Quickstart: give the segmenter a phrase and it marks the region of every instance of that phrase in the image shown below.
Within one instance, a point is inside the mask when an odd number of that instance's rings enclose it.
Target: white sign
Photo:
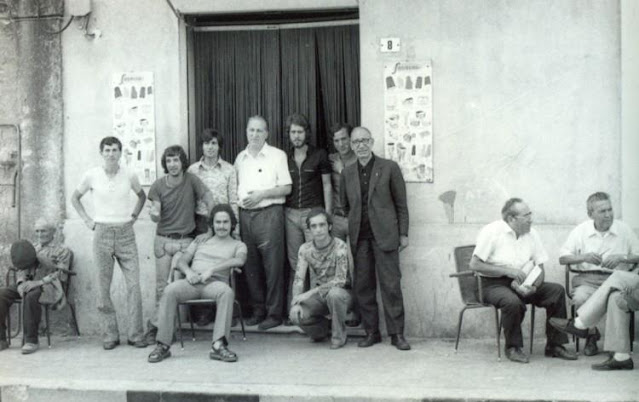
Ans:
[[[380,41],[380,51],[383,52],[399,52],[400,50],[400,39],[398,38],[381,38]]]
[[[154,102],[154,81],[152,72],[134,72],[130,73],[114,73],[112,78],[113,114],[113,135],[119,138],[123,145],[122,155],[124,164],[131,171],[136,173],[142,185],[151,185],[156,178],[155,131]]]
[[[397,162],[401,169],[405,180],[411,182],[433,182],[433,161],[432,92],[432,75],[430,62],[399,62],[385,65],[384,76],[385,94],[384,98],[385,108],[385,154],[388,158]]]

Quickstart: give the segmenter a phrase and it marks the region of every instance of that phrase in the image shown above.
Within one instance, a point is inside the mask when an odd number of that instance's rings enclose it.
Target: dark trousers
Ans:
[[[501,320],[507,347],[523,347],[523,339],[521,329],[521,324],[525,315],[527,302],[546,309],[546,325],[547,345],[561,345],[569,342],[567,335],[553,328],[549,323],[550,317],[566,318],[565,290],[560,284],[546,282],[542,284],[533,295],[522,298],[510,287],[512,279],[507,277],[493,278],[482,278],[484,302],[494,305],[501,310]]]
[[[41,306],[38,301],[42,292],[41,288],[37,288],[30,291],[25,297],[23,301],[24,316],[24,331],[26,343],[38,343],[38,329],[41,318],[42,312]],[[0,288],[0,340],[6,340],[7,333],[6,322],[7,315],[10,307],[16,300],[20,300],[20,296],[15,285],[10,287]]]
[[[273,205],[262,209],[254,210],[241,209],[240,214],[241,236],[248,249],[247,259],[244,269],[249,296],[249,302],[253,310],[253,314],[259,316],[266,316],[278,319],[282,318],[285,296],[285,290],[283,276],[286,251],[284,240],[284,220],[283,209],[281,205]]]
[[[355,252],[355,259],[354,286],[357,303],[362,319],[363,326],[368,333],[379,332],[379,311],[376,298],[378,276],[388,335],[403,334],[404,326],[404,314],[403,297],[401,287],[401,272],[399,266],[399,250],[384,251],[379,248],[375,240],[371,239],[358,240]]]

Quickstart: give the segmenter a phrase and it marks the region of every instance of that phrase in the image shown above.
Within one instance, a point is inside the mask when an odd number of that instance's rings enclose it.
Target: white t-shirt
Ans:
[[[537,265],[542,264],[548,260],[548,256],[535,229],[531,228],[530,232],[523,235],[517,238],[516,234],[512,228],[503,220],[498,220],[487,225],[481,230],[477,238],[474,254],[485,263],[500,266],[506,266],[518,269],[522,268],[527,262],[532,260]]]
[[[239,205],[243,208],[243,201],[250,191],[270,189],[278,186],[291,185],[292,181],[288,168],[287,156],[285,152],[277,148],[271,146],[265,143],[255,158],[245,148],[237,157],[235,163],[235,168],[237,172]],[[255,208],[262,208],[274,204],[284,204],[285,200],[284,196],[280,197],[263,199]]]
[[[130,197],[130,190],[137,194],[143,190],[135,174],[120,166],[116,174],[111,178],[108,177],[103,167],[96,167],[91,169],[85,173],[77,190],[81,195],[91,190],[94,206],[94,216],[93,220],[97,223],[125,223],[132,220],[132,207]]]

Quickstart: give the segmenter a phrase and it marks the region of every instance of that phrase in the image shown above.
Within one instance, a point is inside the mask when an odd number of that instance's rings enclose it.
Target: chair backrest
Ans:
[[[464,246],[456,247],[454,253],[456,267],[457,274],[465,273],[469,273],[468,275],[463,275],[457,276],[462,299],[465,304],[481,304],[478,293],[478,280],[476,276],[470,274],[471,271],[469,265],[475,246],[473,245]]]

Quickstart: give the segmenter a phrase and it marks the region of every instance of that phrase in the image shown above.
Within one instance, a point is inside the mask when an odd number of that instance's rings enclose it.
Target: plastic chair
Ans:
[[[214,299],[193,299],[178,303],[176,313],[178,333],[181,349],[184,349],[181,320],[180,309],[181,306],[186,306],[186,308],[192,336],[192,340],[195,341],[195,329],[193,324],[193,320],[191,316],[191,306],[200,305],[209,305],[212,309],[216,302]],[[242,339],[246,342],[246,336],[242,310],[240,304],[236,297],[234,301],[234,306],[236,306],[238,310],[242,333]],[[241,269],[237,267],[231,269],[230,276],[230,281],[233,292],[237,295],[236,288],[236,280],[235,275],[241,273]]]
[[[568,297],[571,301],[570,313],[572,318],[576,317],[575,305],[572,303],[571,280],[570,281],[571,273],[576,274],[583,272],[572,267],[573,264],[565,264],[565,285],[566,293]],[[634,349],[635,331],[635,312],[631,313],[629,328],[630,342],[630,346],[632,352]],[[575,346],[576,352],[579,352],[580,346],[580,338],[573,336],[573,341],[575,342]],[[635,270],[639,265],[635,263],[633,266],[632,270]]]
[[[475,246],[469,245],[454,248],[454,254],[457,272],[449,275],[449,277],[457,278],[464,307],[462,309],[459,314],[455,347],[457,353],[463,320],[463,316],[466,310],[484,308],[493,308],[495,319],[495,325],[498,360],[501,360],[501,348],[500,344],[501,322],[500,314],[496,306],[483,302],[482,278],[479,274],[471,270],[469,266]],[[533,304],[531,310],[530,345],[530,353],[532,353],[534,336],[534,327],[535,307]]]
[[[74,257],[73,252],[70,252],[69,270],[64,272],[67,274],[67,280],[62,282],[63,291],[71,312],[71,316],[76,336],[80,336],[79,328],[77,322],[74,303],[68,298],[70,286],[71,277],[77,275],[73,270]],[[22,300],[18,299],[12,304],[17,306],[18,310],[18,325],[14,334],[11,333],[11,315],[7,313],[7,338],[10,345],[11,338],[17,337],[22,328],[24,310],[22,307]],[[51,347],[49,311],[51,306],[50,304],[41,303],[45,313],[45,330],[47,338],[47,343],[49,348]],[[7,285],[11,283],[15,284],[17,281],[17,271],[15,268],[11,267],[7,272],[5,280]],[[22,343],[24,346],[25,341],[23,332]]]

